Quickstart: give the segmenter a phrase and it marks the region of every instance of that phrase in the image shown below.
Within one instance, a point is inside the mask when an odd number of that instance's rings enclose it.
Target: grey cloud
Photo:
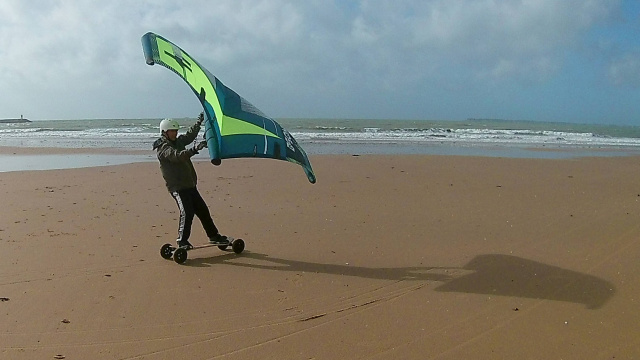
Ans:
[[[640,88],[640,52],[627,54],[620,58],[613,60],[609,67],[608,76],[611,82],[617,86],[628,86],[634,88]]]
[[[335,116],[378,117],[438,115],[438,96],[459,96],[461,88],[478,98],[471,89],[484,87],[486,82],[542,82],[563,70],[567,56],[592,27],[603,22],[618,5],[618,1],[596,0],[537,1],[441,0],[424,1],[394,0],[329,1],[325,0],[294,1],[281,0],[259,1],[242,0],[192,1],[34,1],[4,0],[0,6],[0,17],[7,19],[0,24],[0,89],[6,96],[0,105],[0,117],[30,111],[40,118],[125,117],[185,116],[196,110],[198,105],[183,83],[168,71],[144,65],[139,38],[147,31],[156,32],[179,44],[223,81],[271,116]],[[621,60],[608,71],[612,81],[618,82],[633,71],[634,65]],[[34,103],[33,96],[44,100]]]

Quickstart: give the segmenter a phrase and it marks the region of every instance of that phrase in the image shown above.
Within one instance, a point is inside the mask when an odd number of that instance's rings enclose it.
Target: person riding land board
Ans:
[[[193,247],[188,240],[190,236],[192,222],[195,214],[199,218],[211,244],[218,245],[226,245],[230,243],[227,237],[220,234],[212,219],[207,205],[197,190],[197,175],[190,158],[208,145],[203,140],[189,149],[185,148],[196,139],[205,116],[202,112],[194,125],[189,128],[185,134],[178,136],[178,130],[180,126],[177,121],[170,119],[163,119],[160,124],[161,137],[154,142],[153,149],[157,151],[157,156],[160,163],[160,168],[168,190],[177,203],[180,214],[178,233],[178,247],[189,249]]]

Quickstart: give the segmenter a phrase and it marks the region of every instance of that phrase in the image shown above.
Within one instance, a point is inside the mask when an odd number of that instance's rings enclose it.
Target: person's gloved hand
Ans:
[[[198,143],[195,147],[196,150],[199,151],[204,148],[207,148],[207,143],[206,141],[202,141]]]
[[[207,147],[207,145],[206,141],[202,141],[192,147],[189,151],[191,152],[191,156],[198,154],[200,150]]]
[[[201,125],[204,120],[204,114],[205,113],[201,112],[198,117],[196,123],[196,125],[201,126]]]

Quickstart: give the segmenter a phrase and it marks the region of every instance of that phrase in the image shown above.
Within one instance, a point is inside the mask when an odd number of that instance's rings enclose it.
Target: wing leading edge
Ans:
[[[203,106],[205,115],[205,137],[207,141],[211,162],[218,165],[222,159],[249,157],[270,158],[289,161],[301,165],[311,183],[316,183],[316,178],[307,155],[290,133],[235,92],[227,87],[189,55],[176,45],[160,36],[150,32],[142,36],[142,45],[146,63],[150,65],[159,64],[171,70],[183,79],[197,96]]]

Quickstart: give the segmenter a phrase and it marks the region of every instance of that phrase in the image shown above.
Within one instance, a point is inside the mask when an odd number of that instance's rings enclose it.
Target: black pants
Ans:
[[[172,194],[177,203],[180,213],[180,219],[178,233],[178,241],[186,241],[190,238],[192,222],[195,214],[199,218],[208,237],[210,238],[218,234],[218,230],[211,217],[208,207],[196,188],[192,188],[170,193]]]

